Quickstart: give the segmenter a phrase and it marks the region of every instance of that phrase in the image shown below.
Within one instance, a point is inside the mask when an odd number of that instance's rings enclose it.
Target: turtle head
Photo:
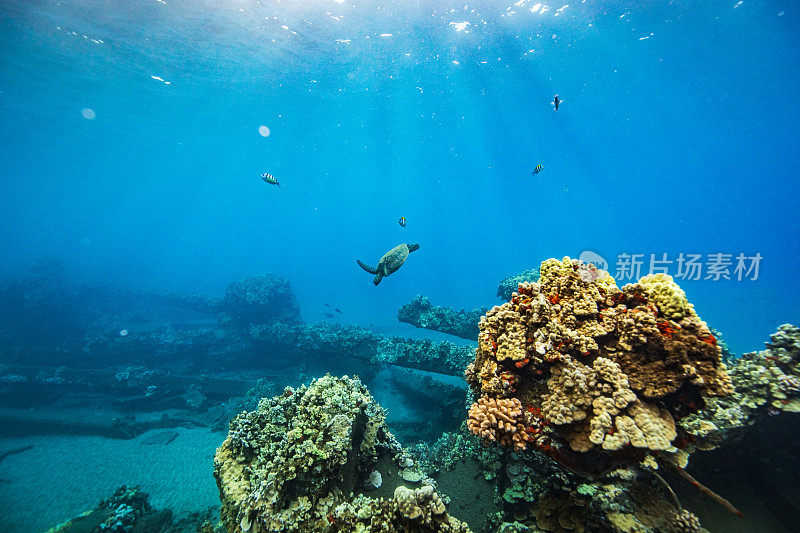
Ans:
[[[415,243],[413,244],[407,244],[408,249],[409,253],[419,249],[420,245]]]

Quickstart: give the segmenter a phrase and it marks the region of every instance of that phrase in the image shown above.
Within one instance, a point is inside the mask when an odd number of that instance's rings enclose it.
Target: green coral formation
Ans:
[[[222,518],[229,532],[310,531],[425,531],[457,532],[469,531],[464,525],[448,515],[441,498],[429,484],[412,490],[397,484],[398,462],[405,467],[408,460],[386,426],[384,412],[357,378],[336,378],[328,375],[296,390],[287,389],[283,395],[260,401],[257,411],[239,414],[231,423],[228,436],[215,454],[215,473],[222,502]],[[368,489],[376,490],[376,495],[394,495],[389,499],[371,498],[361,492]]]

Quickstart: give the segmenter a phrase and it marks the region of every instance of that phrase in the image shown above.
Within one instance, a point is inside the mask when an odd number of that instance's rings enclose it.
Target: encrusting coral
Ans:
[[[214,457],[215,473],[222,504],[221,519],[230,533],[285,531],[330,531],[399,532],[403,531],[468,532],[468,527],[447,514],[443,500],[429,484],[413,490],[398,485],[397,468],[383,477],[379,471],[407,458],[386,426],[384,412],[357,378],[326,376],[296,390],[289,388],[279,397],[262,399],[256,411],[238,415],[231,423],[228,435]],[[357,494],[361,489],[382,492],[396,490],[395,497],[388,500]]]
[[[537,449],[563,457],[562,448],[550,438],[567,443],[572,452],[644,450],[672,450],[678,432],[675,421],[701,408],[708,397],[729,395],[732,389],[715,339],[671,277],[661,274],[647,276],[620,289],[608,274],[571,258],[545,260],[541,265],[539,283],[521,283],[509,302],[491,309],[481,320],[477,356],[464,375],[479,400],[470,408],[470,415],[491,400],[511,402],[522,407],[523,415],[514,417],[514,433],[528,434],[525,438],[495,440],[519,450],[529,441]],[[484,421],[480,432],[489,430]],[[473,422],[470,429],[480,427]]]

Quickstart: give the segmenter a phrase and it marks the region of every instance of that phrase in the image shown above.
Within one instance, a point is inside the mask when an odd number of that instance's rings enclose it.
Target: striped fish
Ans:
[[[267,183],[270,184],[276,185],[280,188],[280,183],[279,183],[277,178],[270,174],[266,172],[261,175],[262,180]]]
[[[532,172],[532,175],[536,175],[543,170],[543,166],[541,165],[537,165]]]

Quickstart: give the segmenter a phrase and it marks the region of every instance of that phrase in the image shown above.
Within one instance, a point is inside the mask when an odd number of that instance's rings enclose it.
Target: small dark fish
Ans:
[[[536,175],[542,171],[543,170],[543,166],[541,165],[537,165],[532,172],[532,175]]]
[[[557,111],[559,107],[560,101],[558,94],[557,93],[554,97],[553,106],[554,104],[554,110]]]
[[[328,303],[324,303],[323,305],[326,307],[330,308],[332,306]]]
[[[335,307],[334,311],[340,314],[343,312],[340,309],[336,308]]]
[[[329,319],[334,317],[335,316],[331,313],[324,313],[323,315],[324,317]]]
[[[400,217],[398,221],[399,225],[402,227],[406,227],[406,221],[405,217]]]
[[[276,186],[280,187],[280,183],[279,183],[277,178],[270,174],[266,172],[261,175],[261,179],[265,182],[269,184],[278,185]]]

